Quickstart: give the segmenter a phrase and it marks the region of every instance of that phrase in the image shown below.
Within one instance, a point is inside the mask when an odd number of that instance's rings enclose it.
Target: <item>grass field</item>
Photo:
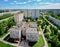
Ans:
[[[1,39],[3,37],[9,32],[5,33],[1,35],[0,36]]]
[[[42,35],[39,35],[39,37],[38,42],[32,47],[43,47],[44,45],[44,41]]]
[[[0,41],[0,47],[14,47],[16,46],[12,46],[8,44],[6,44]]]

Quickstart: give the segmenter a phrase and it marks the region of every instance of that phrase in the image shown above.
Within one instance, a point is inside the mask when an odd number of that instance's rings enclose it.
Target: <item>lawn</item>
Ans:
[[[48,47],[51,47],[51,43],[48,43]]]
[[[37,30],[40,31],[40,27],[38,26],[37,25]]]
[[[8,44],[6,44],[4,43],[0,41],[0,47],[16,47]]]
[[[43,47],[44,45],[44,41],[42,35],[39,35],[39,37],[38,42],[32,47]]]
[[[0,38],[4,37],[7,33],[3,33],[5,34],[0,35]]]
[[[11,17],[12,16],[14,16],[14,14],[3,14],[3,16],[0,16],[0,20]]]

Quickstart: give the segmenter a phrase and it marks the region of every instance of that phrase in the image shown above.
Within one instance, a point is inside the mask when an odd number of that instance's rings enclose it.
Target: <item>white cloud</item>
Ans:
[[[18,1],[13,1],[16,3]]]
[[[23,4],[26,4],[28,2],[23,2]]]
[[[16,4],[26,4],[28,2],[16,2]]]
[[[28,2],[19,2],[16,0],[13,2],[16,4],[26,4]],[[12,4],[13,4],[13,3],[12,2]]]
[[[34,6],[30,7],[26,7],[22,9],[60,9],[60,3],[51,4],[47,3],[48,4],[50,5],[40,6],[35,7],[37,6],[32,7]]]
[[[15,3],[9,3],[13,5]]]
[[[32,2],[32,0],[28,0],[27,2]]]
[[[47,2],[43,3],[42,1],[42,3],[40,2],[39,4],[51,5],[52,4],[60,4],[60,3],[53,3]]]
[[[6,2],[9,0],[4,0]]]
[[[43,1],[41,0],[35,0],[38,2]]]
[[[41,4],[45,4],[49,5],[52,4],[56,4],[54,3],[47,2],[43,3],[38,3]]]
[[[44,4],[53,4],[55,3],[51,3],[47,2]]]
[[[19,4],[25,4],[33,1],[37,1],[35,0],[29,0],[25,2],[19,2],[16,0],[14,2],[14,3]]]
[[[26,2],[32,2],[34,1],[39,2],[43,0],[41,0],[29,0]]]
[[[36,9],[60,9],[60,3],[56,3],[54,4],[47,5],[45,6],[41,6]]]

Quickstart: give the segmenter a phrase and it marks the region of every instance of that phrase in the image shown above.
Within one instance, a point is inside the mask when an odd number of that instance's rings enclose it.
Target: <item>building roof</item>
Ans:
[[[19,26],[14,26],[8,30],[11,31],[18,31],[22,29],[17,27]]]
[[[35,28],[37,28],[37,26],[36,22],[30,22],[30,27]]]
[[[37,28],[28,28],[26,31],[26,33],[37,33]]]

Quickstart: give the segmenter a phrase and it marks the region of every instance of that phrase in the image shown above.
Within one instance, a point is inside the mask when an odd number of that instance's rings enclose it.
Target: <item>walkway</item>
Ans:
[[[4,40],[4,38],[10,34],[10,32],[8,32],[4,37],[0,38],[0,41],[6,44],[9,44],[14,46],[18,46],[18,44],[11,43]]]
[[[8,20],[8,19],[13,17],[12,15],[11,17],[0,20],[0,22]]]
[[[9,35],[10,33],[9,31],[5,36],[0,39],[3,39]]]
[[[43,16],[44,19],[51,25],[55,27],[57,26],[54,25]]]
[[[18,47],[29,47],[28,43],[26,41],[22,41],[22,42],[18,44],[14,43],[12,43],[2,40],[11,32],[9,32],[2,38],[0,38],[0,41],[4,42],[4,43],[12,45]],[[39,35],[40,33],[43,37],[45,45],[42,47],[48,47],[48,45],[43,33],[43,31],[39,31]]]
[[[43,33],[43,31],[39,31],[39,35],[40,33],[43,37],[45,45],[42,47],[48,47],[48,45]]]

